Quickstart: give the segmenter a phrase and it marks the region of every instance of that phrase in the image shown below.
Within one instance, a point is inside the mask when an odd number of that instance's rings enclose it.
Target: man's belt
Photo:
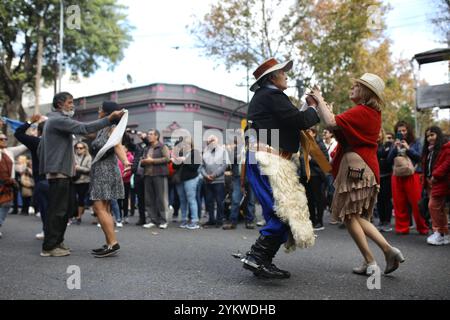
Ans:
[[[280,156],[282,158],[289,160],[291,160],[293,153],[281,149],[277,149],[269,145],[262,143],[254,143],[250,145],[250,150],[253,151],[259,151],[266,152],[271,154]]]

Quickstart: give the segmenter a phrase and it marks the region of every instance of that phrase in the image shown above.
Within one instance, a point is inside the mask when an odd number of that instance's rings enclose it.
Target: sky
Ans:
[[[126,50],[124,59],[111,71],[107,71],[106,65],[87,79],[83,79],[79,82],[71,81],[66,75],[62,80],[62,90],[71,92],[76,97],[80,97],[154,83],[192,84],[202,88],[245,101],[247,100],[247,89],[245,83],[246,69],[227,71],[220,63],[205,56],[195,45],[195,40],[186,27],[195,21],[194,16],[201,17],[208,11],[210,4],[218,0],[174,0],[158,1],[136,0],[118,0],[128,7],[128,20],[135,28],[132,33],[133,41]],[[392,6],[387,16],[387,34],[392,40],[392,56],[410,59],[417,53],[445,46],[437,42],[436,31],[429,20],[436,12],[436,6],[430,5],[436,0],[384,0]],[[448,68],[446,63],[423,65],[419,76],[431,84],[449,82]],[[41,90],[41,103],[50,103],[53,96],[53,87]],[[132,77],[133,83],[126,82],[128,73]],[[447,111],[439,115],[449,117],[449,112]]]

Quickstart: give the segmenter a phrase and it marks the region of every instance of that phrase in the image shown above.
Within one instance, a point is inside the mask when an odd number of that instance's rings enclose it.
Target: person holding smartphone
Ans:
[[[420,164],[421,158],[421,148],[420,143],[415,137],[411,125],[404,121],[398,121],[395,127],[396,138],[394,142],[394,146],[389,153],[387,160],[393,166],[392,187],[393,204],[395,213],[395,232],[398,234],[408,234],[410,229],[410,218],[408,206],[411,207],[417,230],[421,235],[427,235],[429,230],[424,218],[420,214],[418,203],[421,197],[421,192],[420,175],[422,171]],[[411,170],[401,170],[402,163],[408,163]]]

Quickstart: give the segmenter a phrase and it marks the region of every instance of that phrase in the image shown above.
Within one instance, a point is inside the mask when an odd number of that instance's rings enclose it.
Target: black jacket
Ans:
[[[45,175],[39,175],[39,159],[37,151],[41,138],[33,136],[28,135],[25,133],[31,125],[26,121],[24,124],[17,128],[14,134],[15,138],[29,149],[31,153],[32,158],[32,162],[33,178],[36,182],[43,180],[45,180]]]
[[[253,121],[252,125],[252,129],[267,129],[267,142],[260,136],[261,142],[277,147],[275,142],[270,141],[271,133],[270,129],[279,129],[279,148],[285,151],[295,153],[299,150],[300,142],[300,135],[299,130],[303,130],[312,127],[320,121],[316,111],[310,108],[302,112],[292,104],[287,95],[280,90],[264,87],[258,89],[250,102],[248,110],[247,119]]]
[[[182,163],[178,165],[174,164],[173,166],[177,171],[181,169],[180,178],[180,182],[190,180],[197,177],[199,174],[198,170],[200,166],[200,163],[195,163],[195,159],[200,160],[198,159],[202,159],[199,151],[194,149],[194,150],[189,153],[185,161]]]

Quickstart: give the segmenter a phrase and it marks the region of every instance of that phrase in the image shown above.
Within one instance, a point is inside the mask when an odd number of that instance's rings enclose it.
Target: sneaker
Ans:
[[[427,238],[427,243],[431,245],[435,245],[437,245],[435,246],[447,244],[445,242],[445,236],[437,231]],[[447,237],[448,239],[448,234]]]
[[[34,215],[35,213],[35,209],[34,208],[30,206],[28,210],[28,214],[30,215]]]
[[[124,220],[124,224],[129,224],[129,219],[127,216]]]
[[[320,231],[325,229],[323,225],[321,223],[319,223],[317,224],[313,227],[314,232],[315,231]]]
[[[154,223],[147,223],[149,224],[145,224],[144,223],[143,228],[149,229],[156,226]]]
[[[43,240],[44,238],[44,233],[43,231],[35,235],[35,238],[38,240]]]
[[[71,248],[64,244],[66,243],[62,242],[58,245],[58,248],[69,251],[71,251]]]
[[[120,248],[120,245],[117,243],[112,246],[108,246],[101,251],[99,252],[94,253],[94,257],[98,258],[102,258],[115,255],[119,252]]]
[[[41,216],[40,212],[37,212],[35,216],[38,218],[42,217]]]
[[[192,230],[198,229],[201,227],[197,224],[199,223],[190,223],[192,224],[188,224],[186,227],[187,229]]]
[[[265,225],[267,223],[263,220],[259,221],[255,224],[259,227],[261,227]]]
[[[444,235],[444,245],[450,244],[450,237],[447,233],[447,235]]]
[[[121,222],[117,222],[116,225],[117,228],[122,228],[123,227],[123,223]]]
[[[168,227],[168,223],[163,223],[165,224],[160,224],[159,227],[161,229],[167,229]]]
[[[100,228],[101,228],[101,224],[99,223],[97,223],[97,227]]]
[[[386,224],[382,226],[381,225],[380,232],[386,232],[384,233],[391,232],[393,230],[391,226],[388,224]]]
[[[104,250],[107,249],[108,246],[106,244],[104,245],[100,248],[96,249],[92,249],[91,252],[91,254],[95,254],[99,253]]]
[[[182,222],[179,227],[185,229],[186,229],[189,224],[185,221],[186,222]]]
[[[2,233],[0,231],[0,238],[2,238]]]
[[[71,255],[69,250],[65,250],[59,247],[57,247],[53,249],[48,251],[44,250],[43,249],[39,256],[46,257],[59,257]]]

